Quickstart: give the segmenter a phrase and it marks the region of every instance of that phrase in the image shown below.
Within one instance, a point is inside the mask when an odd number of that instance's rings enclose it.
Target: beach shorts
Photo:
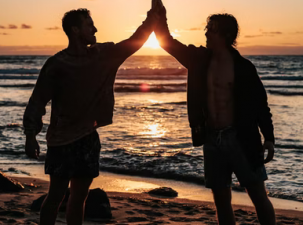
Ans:
[[[219,130],[215,130],[209,129],[203,151],[204,153],[204,162],[205,184],[207,188],[217,189],[229,187],[231,186],[232,179],[232,175],[234,172],[239,182],[242,187],[248,187],[253,185],[264,181],[268,179],[266,171],[264,165],[259,167],[255,168],[249,163],[245,155],[244,150],[239,141],[237,137],[237,132],[235,128],[231,127],[227,127],[227,128]]]
[[[45,162],[45,174],[47,174],[62,178],[96,178],[99,174],[99,161],[101,145],[98,133],[95,130],[94,132],[70,144],[60,146],[50,147],[49,145],[47,152]]]

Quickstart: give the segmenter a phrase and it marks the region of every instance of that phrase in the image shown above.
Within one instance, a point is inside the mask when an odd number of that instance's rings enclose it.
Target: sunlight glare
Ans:
[[[150,37],[149,38],[144,45],[144,47],[152,48],[155,49],[159,49],[160,47],[159,43],[154,32],[150,35]]]

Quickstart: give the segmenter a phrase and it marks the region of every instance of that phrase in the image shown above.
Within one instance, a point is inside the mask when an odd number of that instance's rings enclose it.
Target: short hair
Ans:
[[[236,19],[233,15],[225,13],[221,14],[214,14],[210,15],[207,19],[207,23],[213,22],[217,22],[218,26],[218,30],[219,34],[225,38],[227,46],[234,47],[238,44],[237,43],[236,40],[239,34],[239,28],[238,23]]]
[[[73,10],[69,11],[65,13],[62,19],[62,26],[64,31],[68,37],[69,37],[72,31],[72,27],[75,26],[79,28],[80,28],[83,21],[83,18],[87,18],[90,17],[90,11],[84,8],[79,8],[81,9]]]

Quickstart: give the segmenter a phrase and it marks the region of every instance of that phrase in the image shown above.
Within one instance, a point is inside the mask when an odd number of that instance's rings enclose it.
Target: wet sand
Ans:
[[[150,195],[146,193],[120,192],[107,191],[111,206],[113,218],[107,221],[101,220],[91,220],[87,219],[83,224],[117,224],[121,225],[132,224],[186,224],[190,225],[201,224],[217,224],[216,219],[216,214],[213,202],[193,200],[182,198],[163,198]],[[35,188],[18,193],[10,193],[0,194],[0,224],[38,224],[39,220],[39,213],[30,211],[31,202],[42,195],[47,193],[49,181],[31,178],[18,178],[14,177],[14,179],[27,184],[33,183],[41,187]],[[235,213],[238,224],[258,224],[257,218],[253,207],[234,204]],[[303,224],[303,215],[302,211],[294,210],[277,209],[276,211],[278,224]],[[64,213],[59,213],[56,224],[66,224]],[[91,188],[96,188],[100,181],[106,182],[101,174],[100,178],[95,180]]]

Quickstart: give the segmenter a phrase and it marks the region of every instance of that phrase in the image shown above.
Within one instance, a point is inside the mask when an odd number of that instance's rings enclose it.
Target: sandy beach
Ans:
[[[186,192],[181,190],[186,187],[179,186],[179,198],[166,198],[148,195],[144,190],[152,189],[166,183],[158,183],[162,180],[154,179],[149,180],[145,178],[135,177],[130,178],[127,176],[115,175],[108,173],[102,173],[92,184],[91,188],[105,188],[110,201],[113,218],[107,221],[86,219],[84,224],[117,224],[121,225],[132,224],[186,224],[190,225],[199,224],[217,224],[214,204],[210,201],[193,200],[194,198],[199,199],[199,196],[184,198]],[[30,208],[32,201],[47,193],[49,182],[41,179],[20,177],[12,177],[16,180],[24,184],[36,184],[39,188],[31,188],[27,187],[24,191],[17,193],[4,193],[0,194],[0,224],[38,224],[39,220],[39,213],[31,211]],[[301,203],[290,201],[282,200],[287,209],[276,209],[277,218],[278,224],[303,224],[303,211],[301,207]],[[239,198],[238,202],[245,205],[234,204],[235,213],[238,224],[258,224],[258,222],[254,209]],[[59,213],[56,224],[66,224],[64,213]],[[287,202],[298,210],[290,210],[290,206],[287,206]],[[210,193],[203,194],[211,199]],[[281,200],[278,199],[274,206],[280,201],[280,205],[282,206]],[[172,186],[177,185],[173,181]],[[113,188],[119,189],[113,192]],[[236,193],[236,199],[238,198]]]

